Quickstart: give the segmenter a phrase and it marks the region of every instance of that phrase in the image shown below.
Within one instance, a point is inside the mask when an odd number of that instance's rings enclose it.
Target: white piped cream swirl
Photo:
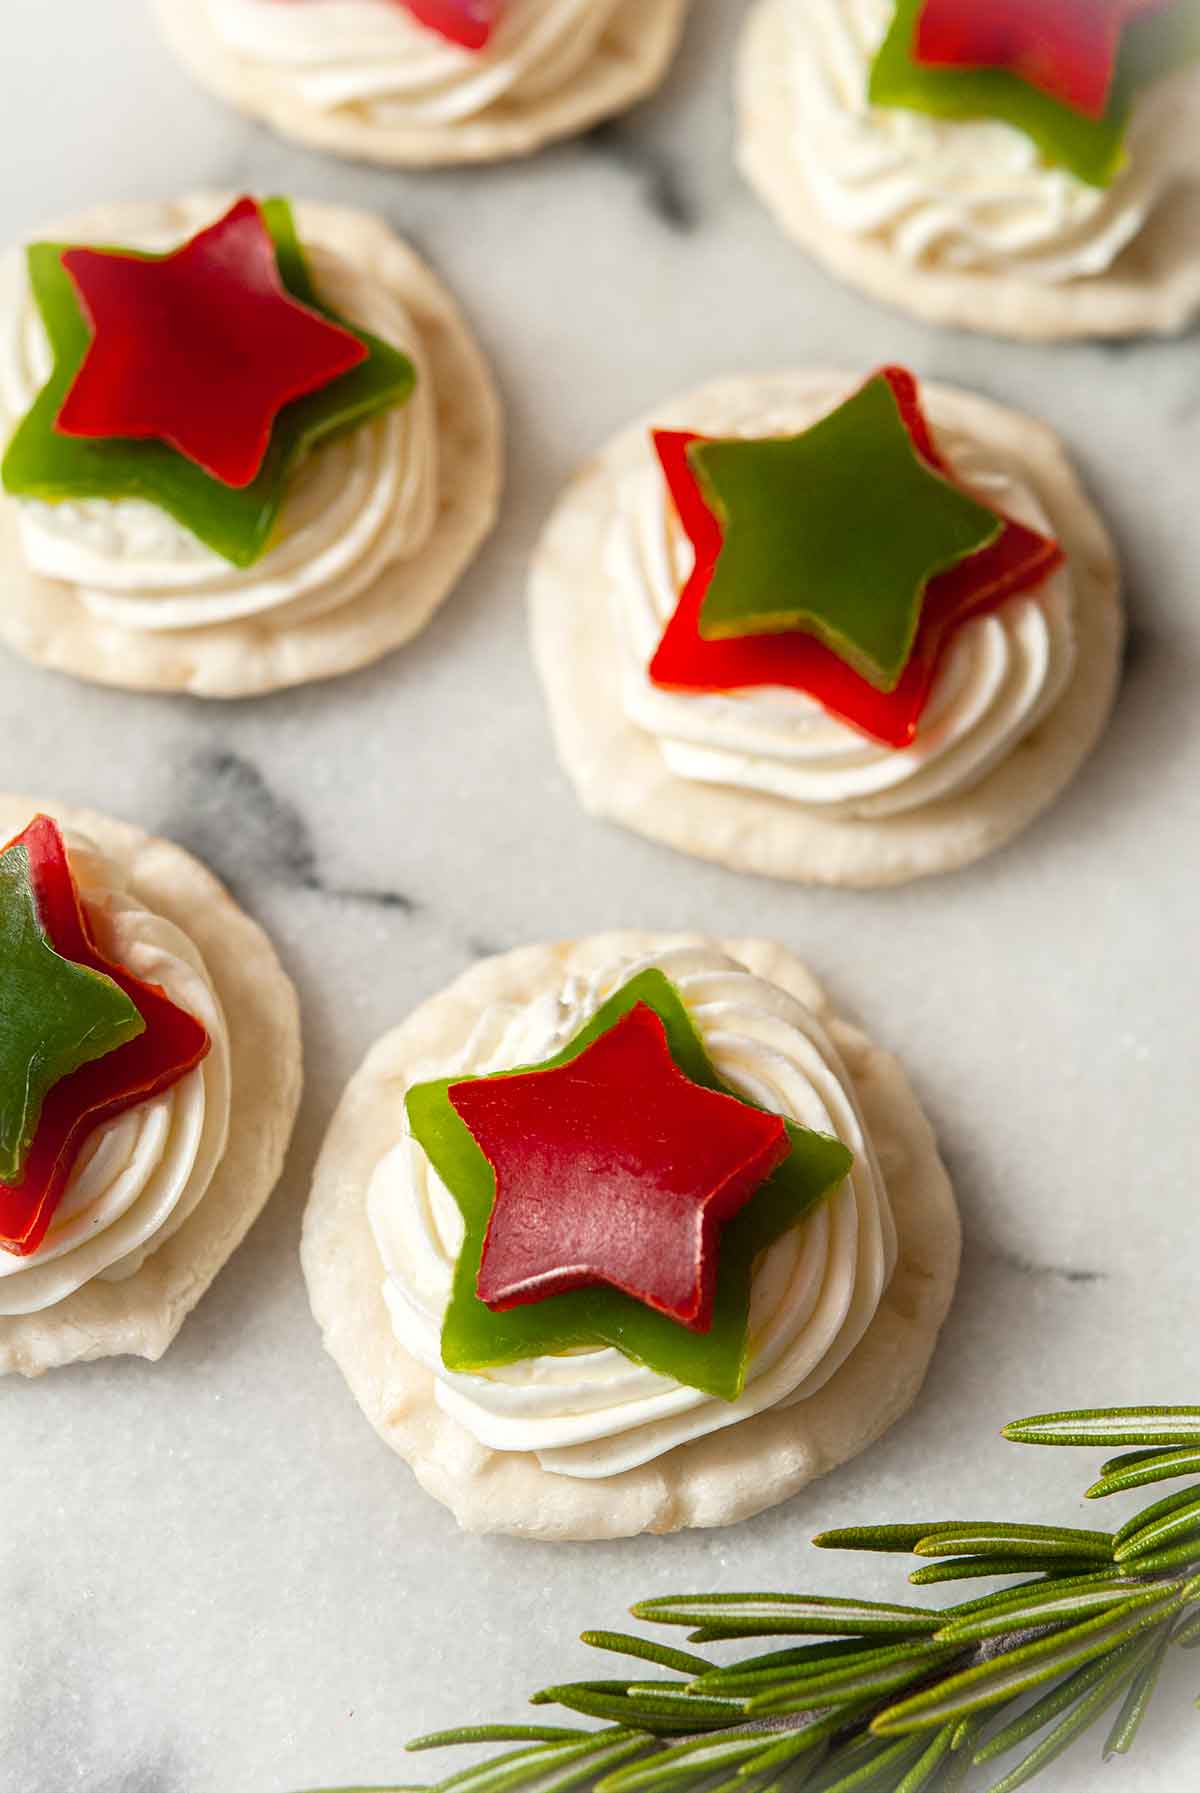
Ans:
[[[408,355],[417,368],[417,387],[408,403],[318,447],[294,473],[272,546],[251,569],[234,568],[158,507],[140,500],[19,501],[20,536],[25,557],[35,573],[70,584],[93,616],[133,631],[172,632],[262,618],[274,627],[299,623],[339,608],[371,587],[389,565],[415,556],[426,544],[436,521],[438,498],[438,436],[434,393],[417,326],[397,295],[324,248],[307,249],[310,270],[323,299],[343,315]],[[9,256],[0,268],[0,418],[12,426],[30,407],[53,367],[50,347],[25,273],[23,256]],[[142,238],[131,246],[158,253],[172,249],[191,231]],[[119,241],[128,240],[118,213],[113,226]]]
[[[284,6],[276,0],[195,0],[207,8],[211,26],[224,49],[269,69],[275,81],[285,83],[299,104],[327,112],[352,107],[382,128],[442,124],[477,118],[497,106],[537,101],[569,84],[592,58],[622,0],[509,0],[489,46],[479,52],[463,49],[423,26],[393,0],[295,0]]]
[[[904,109],[872,108],[867,97],[871,66],[894,15],[894,0],[796,0],[792,7],[793,151],[804,179],[825,215],[840,232],[880,240],[901,260],[924,267],[1018,273],[1025,279],[1052,284],[1103,274],[1140,231],[1154,208],[1183,172],[1183,150],[1170,108],[1157,108],[1152,90],[1143,97],[1130,124],[1130,163],[1107,190],[1090,187],[1065,170],[1048,167],[1032,139],[1001,120],[944,120]]]
[[[536,1359],[477,1375],[451,1374],[441,1362],[440,1335],[464,1230],[457,1207],[417,1143],[409,1135],[379,1164],[368,1193],[369,1218],[386,1272],[385,1296],[401,1346],[434,1373],[438,1404],[482,1444],[500,1452],[534,1452],[547,1471],[584,1479],[612,1476],[656,1459],[679,1444],[731,1426],[771,1408],[804,1400],[824,1387],[863,1337],[896,1268],[897,1238],[885,1183],[847,1072],[825,1028],[803,1004],[712,947],[678,949],[647,960],[619,963],[593,978],[576,980],[526,1007],[499,1004],[485,1012],[457,1062],[440,1071],[478,1076],[547,1058],[571,1039],[613,992],[650,963],[659,966],[680,991],[717,1068],[735,1090],[805,1126],[837,1135],[855,1153],[854,1170],[838,1194],[763,1254],[755,1272],[751,1314],[751,1356],[745,1393],[727,1404],[638,1366],[610,1347]]]
[[[133,1275],[183,1224],[204,1198],[226,1146],[231,1102],[229,1034],[219,1001],[197,948],[176,925],[146,910],[121,882],[117,869],[86,839],[68,839],[69,858],[100,950],[144,981],[162,986],[174,1002],[202,1021],[213,1043],[206,1059],[170,1089],[96,1130],[86,1143],[43,1244],[28,1258],[0,1252],[0,1316],[41,1313],[96,1278],[117,1282]]]
[[[757,688],[726,694],[675,692],[652,685],[647,669],[695,561],[648,440],[645,462],[625,479],[607,548],[615,627],[621,652],[623,704],[630,719],[657,740],[667,765],[681,778],[761,792],[830,815],[879,818],[914,809],[971,788],[1013,750],[1052,710],[1070,682],[1076,659],[1071,570],[1064,565],[1038,588],[965,625],[950,645],[913,745],[900,751],[872,741],[793,688]],[[1044,534],[1055,533],[1040,504],[1017,470],[1002,464],[982,445],[940,429],[937,441],[957,477],[980,499]],[[810,398],[765,399],[760,383],[749,381],[742,405],[730,403],[698,427],[713,435],[757,437],[794,434],[809,428],[848,396],[846,388],[813,388]]]

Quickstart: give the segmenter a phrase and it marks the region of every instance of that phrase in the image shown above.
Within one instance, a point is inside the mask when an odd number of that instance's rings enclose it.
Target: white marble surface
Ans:
[[[627,123],[522,167],[447,176],[383,176],[289,150],[195,93],[154,43],[139,0],[6,0],[0,83],[0,229],[9,238],[97,197],[162,195],[210,182],[377,206],[431,255],[462,292],[496,361],[512,411],[513,475],[503,529],[473,576],[417,647],[356,679],[234,708],[119,696],[0,660],[0,783],[105,808],[176,836],[206,856],[273,931],[305,997],[309,1091],[288,1174],[265,1218],[162,1365],[99,1365],[0,1390],[0,1787],[20,1793],[284,1793],[295,1787],[422,1778],[400,1747],[410,1733],[465,1718],[519,1717],[523,1693],[561,1673],[605,1673],[568,1642],[584,1624],[615,1624],[634,1597],[695,1588],[785,1586],[901,1597],[889,1565],[816,1556],[805,1541],[820,1526],[937,1514],[1077,1520],[1092,1461],[1016,1451],[995,1438],[1004,1419],[1036,1409],[1113,1400],[1200,1400],[1195,1154],[1200,756],[1196,343],[1045,352],[932,333],[838,289],[781,241],[730,163],[729,68],[741,6],[698,0],[683,57],[663,97]],[[903,1052],[942,1132],[965,1212],[968,1248],[960,1299],[920,1407],[885,1443],[781,1511],[725,1534],[562,1549],[462,1538],[363,1422],[311,1325],[295,1253],[309,1167],[342,1084],[374,1037],[483,950],[628,923],[774,934],[805,954],[883,1039]],[[773,888],[693,864],[584,819],[554,762],[524,636],[522,574],[537,527],[575,462],[635,412],[717,372],[832,360],[868,367],[887,356],[1045,412],[1072,441],[1120,536],[1130,576],[1134,650],[1116,724],[1079,785],[1022,843],[967,875],[873,898]],[[1175,1674],[1137,1757],[1108,1777],[1128,1793],[1183,1793],[1200,1746],[1191,1679]],[[1091,1746],[1052,1776],[1054,1793],[1095,1787]]]

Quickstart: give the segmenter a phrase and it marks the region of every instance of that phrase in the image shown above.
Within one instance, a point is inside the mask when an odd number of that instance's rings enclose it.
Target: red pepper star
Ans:
[[[401,4],[423,25],[465,48],[477,51],[487,47],[497,26],[504,0],[399,0]]]
[[[480,51],[488,46],[495,31],[504,5],[504,0],[392,0],[392,4],[397,5],[411,14],[419,23],[450,41],[470,50]]]
[[[699,1333],[712,1327],[720,1231],[746,1204],[791,1150],[784,1121],[691,1082],[672,1060],[663,1021],[641,1002],[572,1062],[558,1069],[464,1082],[451,1087],[448,1097],[495,1171],[496,1191],[476,1293],[491,1309],[501,1311],[597,1284],[616,1288]]]
[[[368,348],[352,334],[293,298],[282,283],[273,242],[259,207],[249,198],[240,200],[226,216],[170,255],[156,258],[85,248],[65,251],[62,258],[95,336],[57,417],[55,428],[66,436],[93,439],[161,439],[230,488],[249,487],[263,468],[276,418],[285,406],[332,383],[367,359]]]
[[[47,1095],[19,1185],[0,1184],[0,1248],[24,1257],[33,1254],[43,1241],[83,1146],[96,1128],[172,1087],[207,1056],[211,1043],[204,1025],[171,1002],[162,989],[145,983],[104,957],[95,946],[57,824],[41,815],[3,851],[19,846],[26,850],[41,923],[49,942],[62,957],[110,977],[138,1008],[146,1024],[144,1033],[105,1057],[88,1064],[59,1082]]]
[[[1006,70],[1070,108],[1097,121],[1105,117],[1115,80],[1123,31],[1134,18],[1165,10],[1174,0],[928,0],[918,22],[915,59],[926,66]]]
[[[653,683],[667,689],[712,692],[779,686],[797,689],[815,698],[830,713],[874,740],[898,749],[912,744],[944,656],[955,634],[967,621],[1042,583],[1065,558],[1059,544],[1009,519],[996,542],[930,581],[912,654],[895,689],[883,693],[813,635],[798,631],[712,640],[700,635],[700,615],[723,545],[723,527],[705,499],[687,453],[697,434],[656,431],[655,445],[679,519],[695,550],[695,566],[648,670]],[[913,374],[898,367],[883,369],[918,453],[940,474],[953,477],[934,442]]]

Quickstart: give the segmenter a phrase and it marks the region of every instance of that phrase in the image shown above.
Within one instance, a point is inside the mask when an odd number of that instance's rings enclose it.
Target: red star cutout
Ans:
[[[110,977],[137,1006],[147,1026],[143,1035],[67,1077],[49,1091],[20,1185],[0,1184],[0,1247],[22,1257],[33,1254],[44,1240],[82,1147],[97,1127],[170,1088],[205,1058],[211,1043],[203,1024],[176,1006],[160,988],[145,983],[105,958],[95,946],[57,824],[41,815],[8,846],[26,848],[43,930],[59,955]]]
[[[642,1002],[576,1059],[562,1068],[452,1085],[448,1096],[495,1172],[496,1192],[476,1291],[496,1312],[601,1283],[621,1291],[699,1333],[712,1325],[721,1228],[741,1210],[791,1150],[784,1121],[691,1082],[673,1062],[662,1020]]]
[[[1075,111],[1100,121],[1106,114],[1115,79],[1122,36],[1127,25],[1138,17],[1165,10],[1174,0],[927,0],[917,27],[916,60],[926,66],[1006,70]]]
[[[878,690],[813,635],[797,631],[709,641],[700,634],[700,615],[723,545],[722,524],[706,502],[686,451],[700,437],[688,432],[655,432],[654,442],[679,519],[695,550],[696,564],[649,668],[651,681],[666,689],[718,692],[775,686],[795,688],[817,699],[830,713],[871,738],[898,749],[912,744],[943,657],[956,632],[969,620],[1042,583],[1065,558],[1059,544],[1009,519],[996,542],[930,582],[913,651],[898,685],[889,694]],[[916,378],[903,368],[884,369],[918,453],[940,474],[953,477],[938,451],[922,407]]]
[[[255,201],[243,199],[222,219],[169,256],[154,258],[77,247],[61,257],[95,336],[57,417],[55,428],[67,436],[94,439],[160,439],[231,488],[249,487],[263,468],[276,418],[285,406],[324,387],[362,363],[369,353],[363,342],[290,296],[282,282],[270,233]]]
[[[488,46],[495,31],[504,6],[504,0],[390,0],[393,4],[410,13],[419,23],[450,41],[470,50],[480,51]]]
[[[417,21],[451,41],[469,49],[478,51],[487,47],[496,28],[502,10],[503,0],[399,0]]]

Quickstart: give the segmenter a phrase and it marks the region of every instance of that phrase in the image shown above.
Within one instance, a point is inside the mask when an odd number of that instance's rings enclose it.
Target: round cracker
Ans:
[[[819,1014],[842,1052],[883,1168],[898,1227],[901,1254],[895,1275],[865,1338],[823,1391],[793,1408],[771,1410],[621,1475],[588,1482],[546,1472],[531,1453],[498,1453],[480,1445],[436,1404],[434,1377],[397,1344],[383,1295],[384,1269],[368,1222],[367,1192],[375,1167],[401,1136],[406,1087],[459,1052],[482,1011],[495,1002],[527,1003],[560,986],[567,974],[593,972],[619,959],[703,943],[703,937],[622,932],[573,943],[523,949],[479,963],[379,1042],[351,1082],[326,1137],[305,1219],[302,1258],[313,1309],[329,1349],[371,1423],[464,1529],[557,1541],[612,1538],[734,1523],[776,1505],[870,1445],[903,1415],[920,1390],[956,1285],[961,1245],[958,1210],[932,1131],[899,1062],[831,1013],[828,997],[804,966],[782,947],[759,940],[720,943],[752,971],[790,991]]]
[[[873,888],[963,868],[1012,839],[1061,793],[1094,747],[1113,705],[1119,674],[1123,636],[1119,566],[1110,535],[1080,486],[1058,438],[1041,423],[973,395],[927,382],[921,389],[934,423],[973,436],[1019,470],[1036,492],[1070,558],[1075,580],[1077,661],[1072,683],[1057,705],[1002,763],[972,789],[906,813],[880,819],[830,817],[770,795],[684,780],[668,768],[656,739],[627,718],[621,699],[621,669],[604,548],[624,480],[650,453],[650,427],[696,428],[696,417],[720,416],[722,404],[742,404],[757,386],[776,400],[794,387],[798,401],[835,379],[853,387],[854,375],[798,373],[720,381],[666,405],[616,439],[579,475],[552,517],[536,554],[530,591],[533,640],[559,750],[585,809],[681,851],[743,871],[805,883]]]
[[[167,42],[203,86],[244,112],[267,123],[282,136],[335,155],[389,166],[422,167],[497,161],[531,154],[551,142],[584,132],[601,121],[628,109],[659,86],[677,50],[690,0],[624,0],[590,62],[563,88],[526,102],[497,104],[476,118],[400,128],[374,123],[362,108],[346,106],[331,112],[302,104],[268,68],[230,52],[221,44],[198,0],[152,0]]]
[[[886,245],[839,231],[816,203],[792,147],[795,102],[790,83],[789,0],[759,0],[746,25],[738,66],[737,93],[740,121],[739,162],[743,172],[786,232],[836,275],[885,304],[900,308],[931,324],[1032,341],[1105,338],[1182,332],[1200,311],[1200,182],[1184,180],[1164,199],[1144,229],[1106,274],[1056,285],[1038,284],[1014,274],[919,268],[901,260]],[[1178,132],[1196,138],[1200,104],[1200,74],[1174,81],[1168,102],[1179,112]]]
[[[94,682],[135,690],[182,692],[206,698],[242,698],[340,675],[369,664],[405,644],[423,629],[462,576],[496,521],[503,476],[503,423],[500,401],[491,373],[455,301],[431,270],[379,218],[347,209],[307,203],[294,207],[301,236],[364,269],[399,296],[417,322],[436,386],[441,464],[439,511],[431,537],[416,556],[390,565],[369,589],[339,608],[307,621],[272,625],[270,615],[201,629],[154,633],[129,630],[90,614],[70,585],[40,577],[28,567],[18,538],[16,502],[0,495],[0,641],[39,664]],[[114,239],[162,227],[161,206],[133,204],[98,208],[52,226],[53,237]],[[206,194],[181,200],[173,207],[182,230],[200,229],[232,201],[232,197]]]
[[[157,1361],[262,1211],[278,1180],[298,1110],[302,1078],[299,999],[266,934],[239,907],[211,873],[182,848],[99,813],[5,795],[0,797],[0,840],[12,838],[38,813],[50,814],[65,830],[86,835],[126,874],[130,888],[147,908],[182,928],[199,949],[225,1014],[230,1033],[232,1096],[228,1144],[208,1191],[184,1224],[127,1280],[111,1283],[95,1279],[43,1313],[0,1317],[0,1371],[33,1377],[70,1363],[129,1354]]]

